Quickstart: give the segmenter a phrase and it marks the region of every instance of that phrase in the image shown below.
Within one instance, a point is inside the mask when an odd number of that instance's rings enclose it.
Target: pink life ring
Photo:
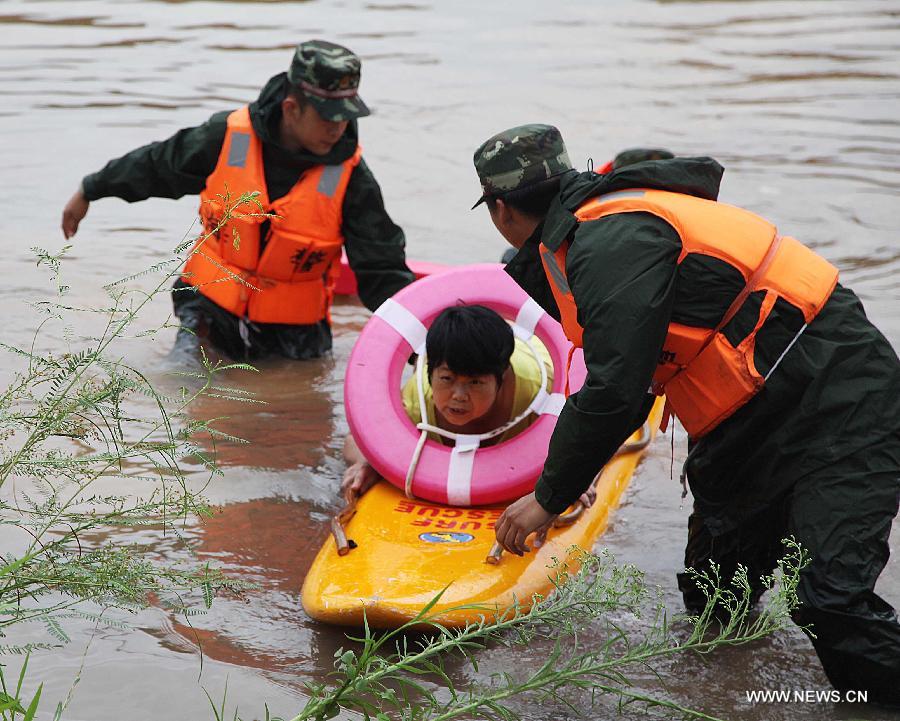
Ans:
[[[461,267],[418,280],[383,303],[363,329],[351,353],[345,377],[345,404],[349,427],[361,452],[383,477],[413,496],[438,503],[466,506],[498,503],[514,500],[532,491],[547,455],[550,437],[565,399],[563,395],[570,345],[559,324],[534,302],[503,270],[501,264],[481,264]],[[486,305],[513,322],[515,335],[528,341],[535,334],[548,349],[555,370],[551,394],[542,389],[530,407],[540,415],[537,421],[512,439],[496,445],[478,448],[479,436],[458,436],[455,447],[446,446],[429,439],[421,445],[424,435],[409,418],[403,406],[400,391],[402,371],[412,350],[423,355],[427,328],[441,310],[460,301]],[[586,372],[580,350],[574,354],[569,372],[570,387],[576,391],[584,382]]]

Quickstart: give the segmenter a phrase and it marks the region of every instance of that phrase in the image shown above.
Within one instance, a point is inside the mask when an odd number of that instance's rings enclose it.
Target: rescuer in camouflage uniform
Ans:
[[[792,534],[810,554],[810,563],[802,572],[795,621],[812,627],[813,643],[831,682],[840,690],[869,690],[869,701],[900,705],[900,629],[894,609],[873,590],[889,556],[888,539],[900,499],[900,361],[886,338],[869,322],[855,293],[838,283],[819,313],[802,329],[804,314],[780,298],[756,335],[752,361],[762,376],[777,365],[760,392],[698,441],[693,441],[685,469],[695,501],[689,521],[685,565],[704,571],[715,560],[727,578],[743,563],[756,593],[761,592],[760,576],[770,573],[782,551],[780,540]],[[682,239],[671,224],[650,212],[621,212],[579,223],[574,214],[587,200],[617,191],[652,188],[716,201],[723,168],[711,158],[677,158],[627,164],[604,175],[574,171],[557,128],[530,124],[511,129],[487,140],[473,157],[483,193],[496,227],[518,252],[506,271],[556,319],[561,314],[540,258],[540,244],[553,254],[567,242],[565,270],[581,327],[588,376],[583,389],[569,397],[559,417],[535,492],[511,505],[497,523],[497,538],[510,552],[523,553],[527,534],[539,531],[576,500],[624,440],[643,423],[655,397],[648,394],[670,323],[714,329],[747,282],[732,265],[711,256],[690,253],[679,263]],[[734,347],[754,330],[761,300],[753,292],[721,332]],[[687,573],[677,576],[689,611],[701,610],[707,600]]]
[[[288,72],[271,77],[249,110],[254,131],[262,141],[265,181],[271,202],[287,194],[304,173],[320,164],[338,165],[353,155],[358,143],[357,119],[370,113],[355,91],[359,84],[361,60],[345,47],[319,39],[298,44]],[[151,143],[110,162],[100,171],[86,176],[64,210],[62,226],[67,239],[75,233],[91,202],[104,197],[119,197],[130,203],[152,197],[176,198],[201,192],[216,166],[226,133],[226,122],[231,111],[218,112],[202,125],[181,130],[167,140]],[[405,262],[403,230],[393,222],[385,210],[380,188],[363,158],[352,172],[343,204],[342,236],[350,265],[357,277],[360,299],[371,310],[414,279]],[[293,325],[273,323],[246,323],[193,289],[180,278],[173,288],[173,305],[183,327],[209,339],[232,357],[241,358],[275,354],[296,359],[316,358],[332,348],[331,330],[327,319],[312,325]],[[307,147],[283,132],[283,104],[290,96],[313,106],[317,115],[319,135],[313,134]],[[177,345],[195,345],[196,336],[181,330]],[[345,122],[347,127],[336,141],[323,136]],[[337,92],[348,97],[333,97]]]

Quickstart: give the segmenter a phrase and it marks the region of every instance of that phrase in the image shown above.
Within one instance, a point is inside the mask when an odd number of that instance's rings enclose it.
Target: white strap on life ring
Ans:
[[[535,328],[545,312],[538,303],[529,297],[520,308],[512,328],[515,335],[524,341],[528,342],[534,335]]]
[[[562,393],[547,393],[544,387],[541,387],[528,409],[538,415],[550,414],[559,417],[567,397]]]
[[[457,434],[455,445],[452,449],[448,468],[447,487],[447,497],[449,505],[462,506],[469,506],[471,499],[471,482],[476,452],[481,442],[481,436],[473,435]]]
[[[524,341],[536,362],[541,374],[541,382],[538,390],[528,407],[519,415],[497,428],[481,434],[458,434],[428,423],[424,386],[424,353],[418,351],[415,373],[421,422],[416,425],[421,434],[409,465],[405,482],[406,497],[414,498],[413,483],[416,470],[428,433],[433,433],[455,441],[448,468],[447,487],[448,502],[452,505],[469,505],[471,497],[471,482],[475,456],[481,442],[501,435],[533,413],[537,415],[550,414],[558,416],[565,402],[564,394],[546,392],[546,386],[548,381],[546,367],[533,342],[534,331],[545,311],[529,296],[520,308],[512,328],[514,335]],[[413,345],[412,341],[392,322],[412,324],[404,318],[402,313],[389,309],[392,319],[381,316]],[[394,303],[398,307],[424,328],[422,324],[404,307]],[[386,301],[375,315],[381,315],[380,311],[391,301]],[[424,351],[424,335],[422,345]]]
[[[538,303],[529,297],[520,308],[513,329],[515,335],[526,343],[535,359],[541,371],[541,384],[539,389],[525,413],[520,418],[513,420],[512,425],[514,425],[530,412],[540,415],[546,414],[559,415],[565,402],[565,396],[561,393],[548,394],[546,390],[547,380],[545,366],[532,342],[535,328],[545,312]]]
[[[390,297],[381,304],[374,314],[381,318],[399,333],[409,344],[415,353],[420,355],[424,353],[427,330],[423,323],[408,309]]]

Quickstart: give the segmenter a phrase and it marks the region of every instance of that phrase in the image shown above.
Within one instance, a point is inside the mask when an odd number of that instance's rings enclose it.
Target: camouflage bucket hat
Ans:
[[[572,170],[572,166],[559,130],[553,126],[541,124],[529,124],[511,128],[495,135],[486,141],[474,153],[474,163],[483,191],[482,196],[472,207],[476,207],[490,197],[499,197],[511,191],[519,190]]]
[[[360,80],[361,61],[358,56],[343,46],[321,40],[311,40],[298,45],[287,74],[288,81],[291,85],[300,89],[324,120],[341,121],[370,115],[370,111],[357,93]]]

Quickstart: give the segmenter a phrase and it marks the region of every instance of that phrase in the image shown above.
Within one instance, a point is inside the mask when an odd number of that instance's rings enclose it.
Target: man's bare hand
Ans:
[[[542,543],[547,531],[557,514],[550,514],[539,505],[533,492],[507,507],[496,524],[495,530],[497,542],[508,552],[521,556],[531,550],[526,544],[526,538],[533,532],[537,531],[536,547]]]
[[[89,202],[85,197],[80,187],[68,201],[63,211],[61,227],[65,238],[68,239],[75,235],[82,220],[88,212]]]
[[[597,496],[596,486],[592,485],[580,496],[579,500],[585,508],[589,508],[595,503]]]

